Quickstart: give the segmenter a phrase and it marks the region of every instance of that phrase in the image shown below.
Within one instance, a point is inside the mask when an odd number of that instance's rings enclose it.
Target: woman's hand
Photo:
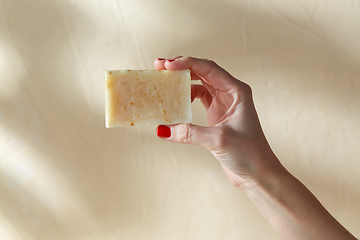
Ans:
[[[238,80],[212,61],[188,57],[176,57],[167,59],[159,59],[155,60],[154,65],[157,69],[165,69],[174,70],[191,69],[192,80],[201,80],[202,85],[192,85],[192,100],[199,98],[206,109],[209,127],[205,127],[189,124],[182,124],[167,126],[159,126],[158,131],[169,126],[171,130],[171,136],[163,139],[176,142],[196,144],[205,147],[210,150],[219,161],[230,180],[235,186],[242,187],[247,183],[257,180],[257,177],[263,176],[265,172],[277,169],[281,165],[271,150],[262,131],[252,98],[251,88],[246,84]]]
[[[209,127],[205,127],[189,124],[170,125],[171,136],[164,139],[171,141],[196,144],[208,148],[220,162],[225,172],[233,184],[243,190],[250,199],[254,203],[277,232],[281,239],[290,239],[294,240],[301,239],[356,239],[332,217],[309,190],[283,167],[271,150],[262,131],[253,102],[251,90],[248,85],[236,79],[212,61],[187,57],[177,57],[169,59],[157,59],[154,64],[157,69],[169,69],[173,70],[190,69],[193,79],[201,79],[202,85],[192,85],[192,99],[200,98],[207,111]],[[161,130],[168,126],[158,126],[158,134],[161,138]]]

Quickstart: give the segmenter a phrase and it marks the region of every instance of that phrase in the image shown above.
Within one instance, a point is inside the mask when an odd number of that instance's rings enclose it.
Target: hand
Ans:
[[[190,69],[193,80],[201,80],[202,85],[192,85],[191,92],[191,99],[199,98],[206,109],[209,127],[204,127],[191,124],[181,124],[168,126],[171,130],[171,136],[165,139],[173,142],[188,143],[199,145],[208,148],[220,162],[226,174],[234,185],[240,187],[244,187],[243,185],[254,180],[259,176],[263,175],[265,171],[275,169],[281,165],[271,150],[261,128],[252,98],[252,92],[250,87],[246,84],[238,80],[212,61],[188,57],[176,57],[168,59],[159,59],[155,60],[154,65],[157,69],[164,69],[175,70]]]
[[[332,217],[309,190],[283,167],[272,151],[262,131],[252,98],[251,88],[246,84],[236,79],[212,61],[187,57],[177,57],[169,59],[157,59],[154,64],[157,69],[165,69],[176,70],[187,69],[191,70],[192,79],[201,79],[202,85],[192,85],[192,99],[199,98],[207,110],[209,127],[205,127],[189,124],[170,125],[171,136],[165,139],[170,141],[195,144],[207,147],[220,162],[225,172],[233,184],[243,190],[250,199],[258,208],[277,232],[281,239],[356,239]]]

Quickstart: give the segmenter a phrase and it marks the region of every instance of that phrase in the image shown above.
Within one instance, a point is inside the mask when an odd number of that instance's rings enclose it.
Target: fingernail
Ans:
[[[157,129],[157,136],[163,138],[169,138],[171,135],[171,129],[167,126],[163,125],[159,125]]]
[[[156,59],[161,61],[163,60],[166,60],[166,58],[158,58]]]
[[[172,62],[176,60],[177,59],[170,60],[172,59],[167,59],[168,62]]]

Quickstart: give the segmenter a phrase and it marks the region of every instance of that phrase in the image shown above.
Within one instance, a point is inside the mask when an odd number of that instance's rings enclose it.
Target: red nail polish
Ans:
[[[176,60],[177,59],[170,60],[172,59],[167,59],[168,62],[172,62]]]
[[[163,60],[166,60],[166,58],[158,58],[156,59],[161,61]]]
[[[157,136],[163,138],[169,138],[171,135],[171,129],[167,126],[163,125],[159,125],[157,129]]]

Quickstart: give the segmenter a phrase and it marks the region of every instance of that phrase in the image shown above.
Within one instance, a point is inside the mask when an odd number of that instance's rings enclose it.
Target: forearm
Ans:
[[[327,211],[310,191],[299,181],[280,165],[275,172],[267,173],[262,173],[260,177],[243,187],[246,194],[254,203],[277,232],[281,239],[289,239],[293,240],[302,239],[317,240],[344,239],[356,239],[330,215]]]

